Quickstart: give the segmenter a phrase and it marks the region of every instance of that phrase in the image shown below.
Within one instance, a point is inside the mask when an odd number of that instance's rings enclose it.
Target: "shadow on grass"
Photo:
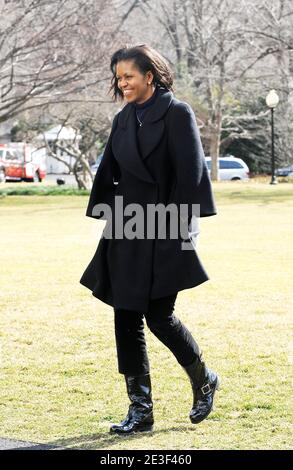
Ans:
[[[150,432],[140,432],[129,435],[121,435],[111,434],[108,432],[104,432],[81,436],[77,436],[66,439],[60,439],[46,443],[33,445],[26,447],[21,447],[19,450],[79,450],[111,450],[111,446],[123,442],[131,442],[145,438],[153,438],[160,435],[168,433],[185,433],[189,431],[195,431],[197,426],[185,426],[187,427],[178,426],[176,427],[170,427]]]

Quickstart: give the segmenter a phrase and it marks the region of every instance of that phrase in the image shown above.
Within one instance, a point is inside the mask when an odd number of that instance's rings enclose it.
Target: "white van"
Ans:
[[[249,180],[249,169],[246,163],[241,159],[231,155],[223,157],[219,157],[218,162],[219,180],[242,180],[246,181]],[[211,157],[207,156],[206,161],[209,172],[210,174],[211,168]]]

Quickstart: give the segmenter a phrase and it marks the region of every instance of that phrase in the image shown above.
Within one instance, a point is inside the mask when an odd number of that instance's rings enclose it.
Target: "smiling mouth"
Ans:
[[[133,90],[125,90],[122,92],[126,95],[130,94],[130,92],[131,94]]]

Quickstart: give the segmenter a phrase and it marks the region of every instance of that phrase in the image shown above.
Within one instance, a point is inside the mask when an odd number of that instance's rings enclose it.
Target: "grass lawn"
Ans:
[[[125,437],[111,436],[108,432],[110,424],[124,419],[128,406],[124,378],[117,370],[112,308],[92,296],[90,291],[79,284],[79,279],[94,253],[105,222],[87,218],[84,214],[88,196],[8,196],[0,198],[1,267],[0,276],[1,342],[0,437],[95,449],[292,449],[290,438],[290,398],[292,387],[291,377],[293,350],[290,334],[293,308],[293,184],[270,185],[266,182],[251,182],[214,183],[218,216],[200,219],[201,232],[198,248],[199,255],[210,277],[209,281],[195,288],[182,291],[178,295],[175,312],[192,332],[204,353],[207,364],[221,375],[222,387],[216,396],[214,412],[199,425],[191,425],[188,415],[192,400],[191,388],[186,375],[169,350],[146,329],[146,334],[152,373],[155,425],[155,432]]]

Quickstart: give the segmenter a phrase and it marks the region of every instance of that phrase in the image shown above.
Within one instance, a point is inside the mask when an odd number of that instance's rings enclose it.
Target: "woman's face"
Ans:
[[[147,100],[152,95],[154,90],[153,81],[153,76],[152,72],[148,72],[144,75],[138,70],[132,60],[118,62],[116,66],[116,75],[118,88],[122,91],[124,98],[127,102],[134,102],[141,103]]]

